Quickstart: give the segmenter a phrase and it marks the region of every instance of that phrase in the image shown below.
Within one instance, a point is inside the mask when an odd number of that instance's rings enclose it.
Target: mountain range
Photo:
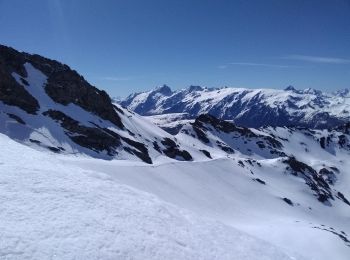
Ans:
[[[321,129],[328,128],[348,122],[350,118],[350,93],[349,89],[340,90],[333,93],[326,93],[315,89],[297,90],[294,87],[290,86],[283,90],[269,89],[221,88],[205,88],[198,86],[191,86],[184,89],[172,91],[168,86],[164,85],[149,91],[132,94],[125,98],[117,101],[121,105],[130,109],[141,115],[148,116],[175,114],[181,113],[184,119],[193,119],[197,117],[201,114],[210,114],[221,119],[233,121],[235,124],[247,127],[276,126],[296,126]]]
[[[91,85],[77,72],[64,64],[41,56],[26,53],[0,45],[0,219],[0,256],[6,259],[277,259],[348,259],[350,248],[350,174],[350,156],[349,91],[345,90],[330,94],[310,89],[301,91],[290,88],[285,90],[218,89],[207,89],[193,86],[185,90],[173,91],[166,85],[148,92],[129,95],[128,99],[115,101],[106,92]]]

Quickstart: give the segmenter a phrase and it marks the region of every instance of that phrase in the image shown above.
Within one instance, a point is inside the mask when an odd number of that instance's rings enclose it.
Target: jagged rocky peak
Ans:
[[[286,87],[285,90],[286,91],[295,91],[297,90],[293,87],[295,86],[290,85]]]
[[[114,108],[111,99],[106,92],[91,85],[79,74],[68,66],[57,61],[46,58],[39,55],[32,55],[24,52],[20,52],[12,48],[6,46],[0,45],[0,74],[2,79],[0,83],[0,100],[9,105],[14,105],[19,107],[29,113],[35,113],[39,108],[39,102],[25,89],[27,73],[24,64],[29,63],[35,68],[43,73],[47,78],[45,86],[45,91],[52,100],[63,105],[67,105],[71,103],[78,105],[84,109],[97,115],[106,120],[110,121],[120,128],[123,128],[120,118]],[[13,72],[19,75],[23,84],[19,84],[12,76]]]
[[[155,88],[153,92],[161,93],[162,94],[166,96],[170,96],[173,93],[171,89],[168,85],[164,84],[161,86],[159,86]]]

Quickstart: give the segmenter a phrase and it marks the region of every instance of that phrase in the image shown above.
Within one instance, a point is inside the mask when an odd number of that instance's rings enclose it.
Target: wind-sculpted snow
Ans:
[[[178,113],[187,113],[193,120],[201,114],[210,114],[218,118],[228,120],[233,120],[236,124],[249,127],[274,126],[302,126],[312,128],[326,128],[345,123],[350,120],[350,94],[348,89],[334,93],[326,93],[312,89],[298,90],[290,87],[285,90],[265,89],[254,89],[232,88],[211,89],[192,86],[186,89],[172,91],[167,85],[147,92],[137,93],[133,94],[118,102],[123,106],[128,108],[142,115],[150,116],[155,115],[163,115]]]

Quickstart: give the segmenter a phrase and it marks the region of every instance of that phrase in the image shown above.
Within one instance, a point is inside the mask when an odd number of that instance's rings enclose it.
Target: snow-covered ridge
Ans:
[[[216,117],[227,120],[232,120],[239,125],[251,127],[258,127],[266,125],[277,126],[304,126],[312,128],[325,128],[344,123],[350,120],[350,94],[348,89],[343,90],[332,93],[328,93],[312,89],[299,90],[289,87],[284,90],[270,89],[255,89],[233,88],[210,89],[194,86],[184,89],[173,91],[167,86],[163,86],[150,91],[132,94],[123,100],[119,100],[118,103],[142,115],[157,115],[175,113],[186,113],[194,119],[201,114],[208,113]]]

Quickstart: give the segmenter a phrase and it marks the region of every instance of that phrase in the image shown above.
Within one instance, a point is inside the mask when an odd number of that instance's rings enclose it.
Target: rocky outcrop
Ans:
[[[192,157],[189,152],[185,150],[181,150],[179,146],[173,140],[169,138],[164,138],[161,142],[165,147],[164,151],[163,149],[164,154],[171,158],[176,159],[181,159],[181,158],[186,161],[191,161],[192,159]]]
[[[31,64],[47,76],[47,82],[45,88],[46,93],[56,102],[65,105],[72,103],[77,105],[88,111],[93,113],[100,117],[113,123],[120,128],[124,128],[119,116],[115,110],[113,105],[111,99],[106,92],[91,85],[79,74],[68,66],[59,62],[39,56],[17,51],[9,47],[0,45],[0,100],[7,104],[17,106],[29,113],[34,113],[38,110],[39,106],[38,102],[26,91],[24,87],[17,83],[11,74],[15,72],[21,76],[26,77],[26,71],[23,65],[27,62]]]
[[[331,187],[330,187],[325,178],[324,172],[317,173],[315,169],[293,157],[289,157],[282,162],[288,165],[286,168],[291,173],[296,176],[302,177],[307,185],[314,191],[315,195],[320,202],[325,203],[330,203],[330,200],[334,200]]]
[[[129,146],[124,146],[124,150],[130,153],[135,155],[148,164],[153,162],[149,156],[147,148],[143,144],[129,139],[121,136],[114,132],[106,128],[102,128],[97,125],[94,127],[90,127],[82,125],[77,121],[60,111],[53,110],[49,110],[44,112],[42,114],[51,118],[57,122],[66,130],[66,134],[69,136],[72,141],[78,144],[83,147],[90,149],[96,152],[101,152],[105,151],[109,156],[113,156],[118,154],[118,148],[122,147],[122,140]]]
[[[23,66],[25,62],[24,55],[22,55],[14,49],[0,45],[0,101],[8,105],[12,106],[16,106],[31,114],[35,114],[39,109],[39,104],[37,100],[20,84],[12,77],[12,73],[15,72],[21,76],[26,78],[26,71]]]

